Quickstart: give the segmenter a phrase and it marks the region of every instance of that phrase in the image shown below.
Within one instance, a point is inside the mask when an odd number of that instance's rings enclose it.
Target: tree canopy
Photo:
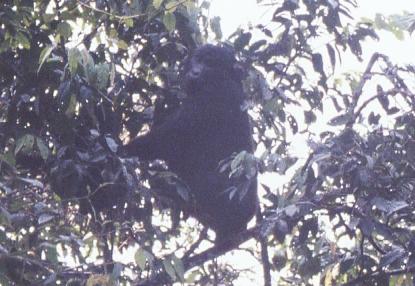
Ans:
[[[274,11],[269,21],[238,29],[228,38],[223,38],[219,18],[209,16],[209,2],[193,0],[3,0],[0,6],[0,285],[144,285],[233,285],[252,278],[256,285],[412,285],[415,268],[415,65],[396,65],[386,54],[366,54],[364,41],[382,41],[377,32],[382,29],[407,38],[414,29],[415,17],[410,14],[402,15],[401,21],[380,17],[373,19],[354,19],[355,0],[309,0],[257,1],[259,5],[267,5]],[[188,219],[168,196],[163,196],[156,186],[168,186],[184,199],[189,195],[186,185],[161,162],[145,162],[135,158],[121,158],[115,154],[118,146],[164,120],[181,105],[184,95],[181,86],[180,70],[188,54],[203,43],[220,41],[232,45],[245,71],[244,88],[249,97],[244,106],[252,116],[257,152],[236,154],[229,164],[232,172],[248,172],[253,169],[259,173],[261,213],[253,227],[225,249],[213,247],[211,234],[193,219]],[[235,260],[252,256],[257,266],[252,271],[235,266]],[[362,62],[365,69],[344,72],[341,65],[350,59]],[[303,141],[300,155],[293,146]]]

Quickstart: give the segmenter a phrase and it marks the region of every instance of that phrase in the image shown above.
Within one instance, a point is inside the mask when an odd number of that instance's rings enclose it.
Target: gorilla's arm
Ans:
[[[188,138],[194,135],[194,129],[198,116],[194,107],[184,105],[178,111],[169,117],[165,122],[158,126],[154,127],[145,135],[137,137],[124,146],[120,146],[119,153],[125,156],[138,156],[140,159],[145,160],[162,159],[167,160],[172,156],[176,156],[177,148],[183,147]]]

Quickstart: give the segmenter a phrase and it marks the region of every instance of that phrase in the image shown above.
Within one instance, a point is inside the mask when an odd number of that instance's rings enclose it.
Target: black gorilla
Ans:
[[[251,179],[243,178],[229,178],[229,174],[219,172],[219,162],[234,154],[243,151],[253,152],[253,142],[248,114],[240,108],[245,97],[242,86],[242,72],[233,52],[230,48],[210,45],[206,45],[197,49],[188,61],[184,68],[184,86],[187,96],[179,110],[162,124],[153,128],[148,134],[136,138],[121,148],[122,155],[137,156],[144,160],[159,159],[165,160],[170,170],[177,174],[189,187],[195,201],[195,206],[190,210],[191,214],[205,225],[213,229],[216,233],[216,242],[227,240],[232,236],[246,229],[247,222],[253,217],[258,203],[256,178]],[[226,190],[244,184],[246,193],[242,195],[230,196]]]

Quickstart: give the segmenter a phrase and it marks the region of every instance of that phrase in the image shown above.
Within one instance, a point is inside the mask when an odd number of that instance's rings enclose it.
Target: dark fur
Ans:
[[[253,152],[253,143],[249,118],[246,112],[240,109],[245,96],[243,92],[241,80],[242,76],[233,52],[228,48],[209,45],[197,49],[184,68],[184,87],[187,97],[178,111],[162,124],[152,129],[147,135],[138,137],[122,148],[122,152],[127,155],[140,157],[140,159],[149,160],[158,158],[166,161],[170,170],[177,174],[190,188],[191,192],[195,199],[195,207],[190,213],[207,226],[216,231],[217,241],[225,240],[246,229],[246,224],[253,216],[257,207],[257,184],[255,179],[250,182],[248,192],[242,198],[236,195],[230,201],[228,193],[224,191],[231,187],[240,185],[242,178],[229,179],[228,174],[220,173],[218,166],[220,161],[227,158],[234,153],[245,151]]]

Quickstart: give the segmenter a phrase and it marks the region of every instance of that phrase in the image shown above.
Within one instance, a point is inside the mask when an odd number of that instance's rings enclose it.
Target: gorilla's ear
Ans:
[[[245,70],[240,63],[234,63],[233,66],[233,75],[236,80],[240,81],[244,79],[247,75],[245,71]]]

